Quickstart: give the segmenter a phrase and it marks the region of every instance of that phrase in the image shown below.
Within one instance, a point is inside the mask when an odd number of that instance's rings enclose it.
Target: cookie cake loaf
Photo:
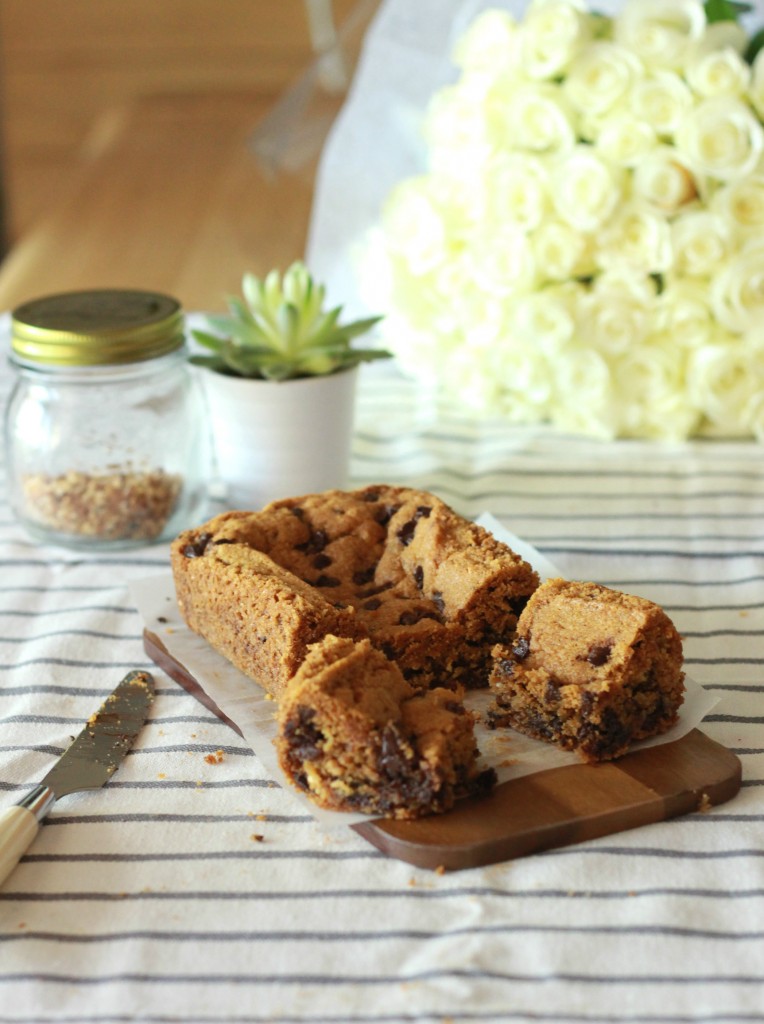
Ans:
[[[373,645],[396,662],[406,680],[415,688],[487,686],[493,644],[513,636],[519,614],[538,584],[538,575],[524,560],[482,528],[464,518],[431,493],[406,488],[380,485],[350,492],[334,491],[277,501],[256,512],[230,511],[180,535],[172,544],[171,561],[179,605],[187,624],[245,673],[279,698],[305,657],[308,646],[328,634],[359,639],[368,637]]]

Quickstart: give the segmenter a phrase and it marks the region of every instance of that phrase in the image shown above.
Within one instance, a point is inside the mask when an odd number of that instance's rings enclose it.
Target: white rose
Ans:
[[[616,41],[634,52],[648,65],[676,69],[682,68],[692,47],[702,36],[706,26],[706,16],[700,0],[628,0],[615,19],[614,32]]]
[[[551,79],[560,75],[591,37],[590,17],[576,4],[562,0],[546,0],[546,2],[531,4],[520,27],[522,63],[525,73],[530,77],[538,80]]]
[[[642,204],[629,202],[619,209],[611,220],[603,227],[595,257],[598,265],[604,269],[621,267],[647,275],[665,273],[672,265],[671,233],[667,218]]]
[[[760,117],[764,120],[764,50],[760,50],[755,59],[752,68],[752,76],[748,92],[749,98],[754,108]]]
[[[742,96],[748,88],[751,78],[751,68],[733,48],[720,49],[693,57],[688,64],[686,71],[687,80],[692,89],[699,95],[706,98],[716,96]]]
[[[487,9],[474,18],[465,32],[460,36],[452,50],[452,58],[455,64],[464,71],[475,71],[498,75],[505,74],[507,69],[517,64],[520,51],[520,37],[517,24],[512,16],[508,12],[497,9]]]
[[[549,355],[554,354],[572,339],[576,323],[576,305],[574,297],[565,289],[550,288],[516,299],[512,304],[509,321],[509,330],[512,337],[522,343],[523,347],[537,348]]]
[[[692,93],[682,79],[675,73],[668,71],[656,71],[646,78],[637,82],[629,97],[630,110],[635,119],[650,124],[659,136],[673,137],[694,105]]]
[[[676,133],[676,143],[678,150],[695,171],[722,181],[728,181],[750,173],[755,169],[764,149],[764,129],[749,106],[737,99],[720,97],[703,101],[687,115]]]
[[[559,219],[546,218],[531,236],[531,243],[540,280],[563,281],[590,274],[594,268],[592,257],[592,242],[590,236]]]
[[[678,215],[671,225],[671,233],[674,256],[674,269],[677,273],[697,277],[712,277],[728,256],[730,244],[730,233],[723,218],[707,210],[692,210]]]
[[[582,113],[599,117],[622,101],[628,94],[637,80],[644,74],[641,63],[631,52],[611,42],[602,40],[594,42],[588,46],[574,59],[563,84],[564,91],[573,106]]]
[[[684,390],[685,355],[668,337],[652,336],[640,345],[632,347],[614,362],[612,369],[614,390],[622,415],[620,431],[622,435],[677,441],[684,439],[697,428],[700,417],[698,411],[687,402]]]
[[[708,421],[708,432],[722,436],[745,436],[749,430],[746,420],[746,409],[762,388],[761,364],[762,352],[735,337],[720,333],[713,343],[706,345],[690,354],[687,375],[687,391],[689,400],[700,409]]]
[[[713,210],[737,233],[744,236],[756,234],[760,235],[764,230],[764,175],[757,173],[742,178],[723,187],[714,195],[711,205]]]
[[[698,348],[707,343],[710,339],[714,323],[712,318],[708,293],[709,289],[708,281],[703,279],[695,280],[679,279],[668,281],[658,298],[653,319],[656,335],[662,336],[668,344],[687,349]]]
[[[591,147],[578,146],[566,157],[555,163],[551,175],[551,187],[554,206],[560,218],[576,229],[583,231],[592,231],[600,227],[611,215],[621,196],[621,184],[620,173],[600,157]]]
[[[667,214],[675,213],[679,208],[695,199],[698,193],[693,176],[689,170],[683,165],[672,147],[662,146],[653,150],[635,167],[633,175],[633,198],[643,200],[653,207]]]
[[[734,332],[742,332],[755,329],[764,316],[764,240],[756,239],[749,242],[718,270],[711,283],[711,298],[712,308],[717,319],[724,327]]]
[[[610,368],[602,354],[585,345],[585,340],[577,340],[554,360],[554,398],[551,404],[550,412],[553,423],[563,430],[611,439],[619,434],[620,412],[614,400]]]
[[[478,175],[482,166],[489,157],[493,147],[488,132],[488,126],[483,112],[486,104],[487,88],[483,80],[473,77],[465,77],[454,85],[443,88],[434,95],[427,109],[422,130],[424,139],[427,145],[430,170],[461,177]]]
[[[566,152],[574,146],[576,136],[573,117],[561,90],[555,86],[544,84],[521,87],[508,87],[503,84],[493,91],[490,102],[490,114],[495,124],[498,144],[541,154],[546,153]]]
[[[465,272],[482,290],[499,295],[527,290],[535,284],[535,263],[527,235],[521,229],[510,223],[491,226],[474,234],[470,239],[470,249],[462,255]]]
[[[545,165],[537,157],[522,154],[501,154],[487,161],[483,169],[483,189],[485,200],[484,216],[489,222],[498,223],[509,221],[527,231],[534,229],[543,219],[550,205],[548,175]]]
[[[414,274],[424,274],[443,260],[446,252],[449,233],[443,210],[443,204],[431,179],[424,176],[403,181],[395,188],[389,197],[383,213],[383,228],[391,249],[403,256]]]
[[[638,165],[657,144],[657,136],[652,126],[645,121],[636,118],[628,112],[619,111],[602,120],[598,127],[594,141],[595,149],[612,163],[623,167],[632,168]]]
[[[651,324],[651,308],[629,289],[595,289],[581,299],[580,306],[581,334],[585,331],[587,342],[607,356],[620,356],[639,345],[649,331]]]

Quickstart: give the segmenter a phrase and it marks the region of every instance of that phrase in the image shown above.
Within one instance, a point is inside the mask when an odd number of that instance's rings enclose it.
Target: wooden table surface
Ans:
[[[268,109],[261,93],[145,97],[111,113],[102,123],[102,145],[53,208],[13,247],[0,268],[0,308],[9,309],[29,298],[58,291],[95,287],[135,287],[166,291],[179,299],[187,309],[214,310],[224,308],[224,295],[238,291],[244,270],[264,273],[273,266],[283,267],[302,255],[311,208],[313,170],[309,162],[295,172],[270,175],[252,149],[253,133]]]

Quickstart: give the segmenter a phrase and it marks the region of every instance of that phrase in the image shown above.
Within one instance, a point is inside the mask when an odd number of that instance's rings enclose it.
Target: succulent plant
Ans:
[[[228,297],[229,315],[210,315],[206,319],[211,330],[192,330],[192,336],[212,354],[191,355],[191,362],[226,375],[280,381],[296,378],[327,375],[372,360],[390,357],[386,350],[354,347],[350,342],[371,329],[382,317],[372,317],[340,325],[341,306],[324,311],[325,287],[316,284],[304,264],[298,261],[292,264],[282,276],[277,270],[271,271],[263,280],[250,273],[243,276],[242,297]]]

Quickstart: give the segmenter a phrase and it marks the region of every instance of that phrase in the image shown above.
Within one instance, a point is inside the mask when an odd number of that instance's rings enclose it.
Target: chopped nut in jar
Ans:
[[[23,478],[23,491],[27,514],[35,522],[59,533],[110,540],[150,540],[159,536],[174,509],[182,484],[180,477],[158,470],[144,472],[124,471],[96,474],[72,470],[61,475],[29,474]]]

